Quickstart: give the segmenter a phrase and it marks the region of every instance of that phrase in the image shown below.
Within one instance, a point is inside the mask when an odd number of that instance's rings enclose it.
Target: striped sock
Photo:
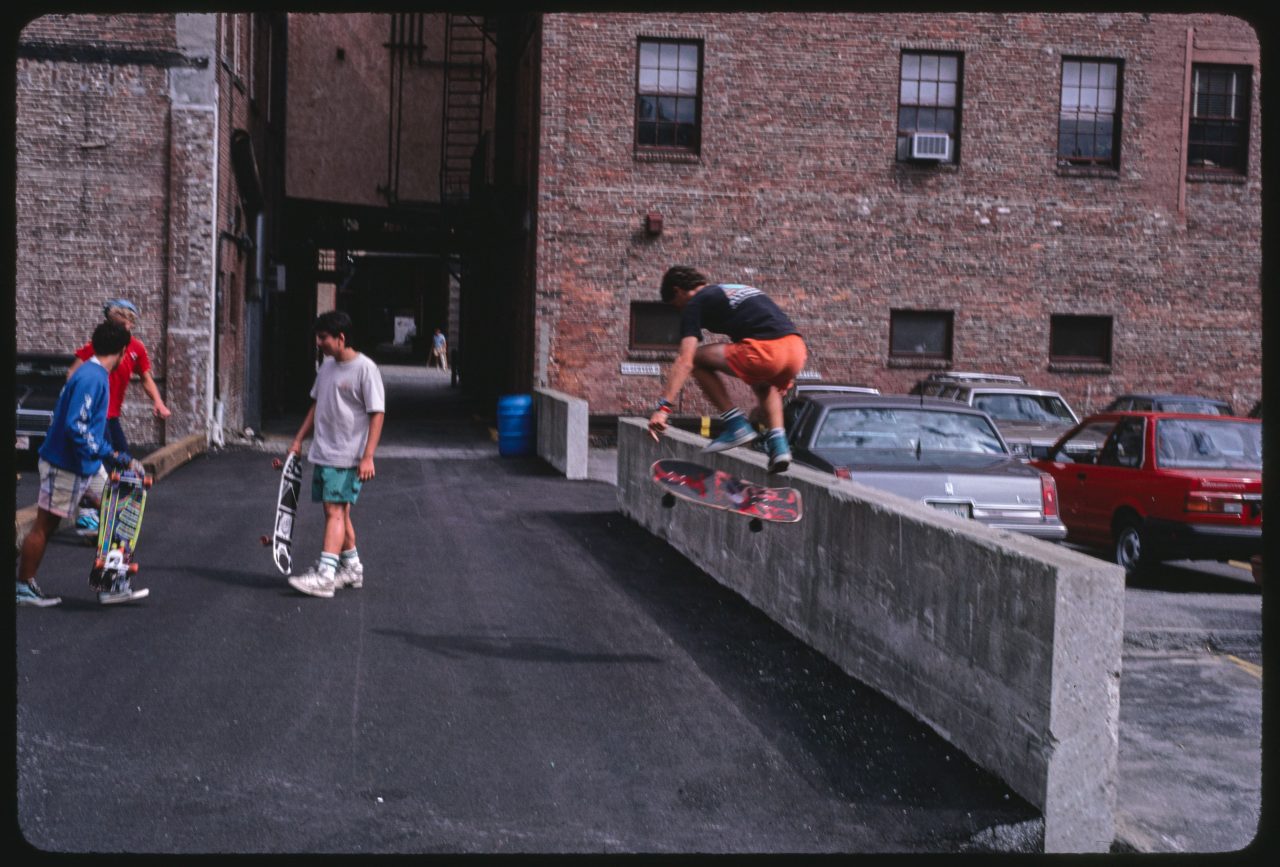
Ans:
[[[736,407],[734,407],[720,415],[721,420],[727,422],[744,415],[741,409]]]
[[[359,566],[360,562],[357,548],[352,548],[341,553],[341,560],[343,565],[352,568]]]
[[[339,564],[339,559],[338,555],[327,552],[322,552],[320,558],[319,567],[319,571],[324,577],[332,578]]]

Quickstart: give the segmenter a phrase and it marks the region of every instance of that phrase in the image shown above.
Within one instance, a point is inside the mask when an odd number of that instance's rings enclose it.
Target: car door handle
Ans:
[[[1084,481],[1088,478],[1086,473],[1077,473],[1077,479],[1080,481]]]

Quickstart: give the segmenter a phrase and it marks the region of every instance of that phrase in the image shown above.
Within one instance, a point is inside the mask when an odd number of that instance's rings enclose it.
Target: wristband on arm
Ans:
[[[669,414],[671,413],[673,407],[672,403],[664,398],[659,398],[654,412],[660,411]]]

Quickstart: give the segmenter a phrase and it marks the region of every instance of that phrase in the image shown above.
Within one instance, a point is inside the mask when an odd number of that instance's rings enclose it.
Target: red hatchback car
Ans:
[[[1090,416],[1062,436],[1050,450],[1048,457],[1031,463],[1052,475],[1057,483],[1061,518],[1068,528],[1068,541],[1113,549],[1115,561],[1131,575],[1163,559],[1248,559],[1262,550],[1262,429],[1258,419],[1156,412],[1111,412]]]

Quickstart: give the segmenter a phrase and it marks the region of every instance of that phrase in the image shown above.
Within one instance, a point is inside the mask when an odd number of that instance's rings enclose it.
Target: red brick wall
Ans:
[[[106,298],[125,297],[135,302],[143,313],[135,334],[148,346],[154,376],[163,382],[168,360],[164,343],[167,227],[168,121],[167,70],[157,66],[54,62],[18,57],[15,101],[17,178],[16,345],[18,351],[72,351],[82,346],[102,317],[101,306]],[[55,16],[40,17],[23,29],[20,39],[39,43],[173,49],[173,16]],[[132,385],[124,415],[128,436],[143,442],[158,442],[161,436],[139,384]]]
[[[1105,15],[603,14],[545,16],[541,103],[537,302],[541,370],[549,386],[589,399],[593,412],[647,413],[660,388],[655,377],[619,375],[622,362],[669,359],[627,350],[629,302],[656,299],[659,278],[669,264],[694,264],[714,279],[752,283],[776,297],[810,343],[810,369],[825,378],[903,391],[928,370],[890,365],[888,354],[890,308],[955,310],[953,368],[1018,372],[1034,383],[1061,389],[1078,408],[1099,407],[1115,392],[1135,388],[1182,390],[1228,397],[1245,411],[1261,393],[1260,84],[1255,61],[1249,173],[1242,183],[1190,182],[1184,212],[1178,211],[1185,45],[1192,26],[1199,46],[1231,45],[1258,56],[1258,40],[1247,22],[1215,15]],[[636,37],[690,37],[704,40],[703,152],[696,163],[637,161],[632,152]],[[899,56],[904,48],[961,51],[965,59],[959,168],[918,169],[894,162]],[[1109,177],[1084,177],[1058,170],[1055,155],[1062,56],[1118,57],[1124,61],[1122,165]],[[1113,360],[1109,368],[1084,370],[1049,365],[1049,316],[1061,313],[1114,316]],[[643,234],[643,217],[661,211],[667,226],[658,238]],[[684,410],[701,412],[706,406],[692,383],[685,389]]]

